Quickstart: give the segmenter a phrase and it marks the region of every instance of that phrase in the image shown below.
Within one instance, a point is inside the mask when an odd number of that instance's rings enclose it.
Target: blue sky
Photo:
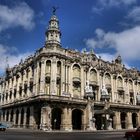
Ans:
[[[93,48],[94,52],[99,56],[108,61],[112,61],[119,54],[122,56],[123,62],[127,67],[136,67],[140,70],[140,4],[140,0],[74,0],[11,0],[0,0],[0,57],[0,73],[3,73],[7,63],[11,66],[18,64],[21,59],[24,59],[28,56],[32,54],[39,48],[43,46],[45,41],[45,32],[48,25],[48,22],[52,14],[52,6],[58,6],[59,8],[56,14],[58,16],[60,24],[60,28],[62,33],[62,47],[67,48],[76,49],[80,51],[85,48],[89,51],[89,50]]]

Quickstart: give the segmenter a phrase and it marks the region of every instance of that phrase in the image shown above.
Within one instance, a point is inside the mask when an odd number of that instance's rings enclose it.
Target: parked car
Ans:
[[[127,138],[127,140],[140,140],[140,128],[139,126],[136,130],[132,131],[127,131],[125,134],[125,138]]]
[[[3,125],[5,124],[0,123],[0,131],[5,131],[7,128],[7,126]]]

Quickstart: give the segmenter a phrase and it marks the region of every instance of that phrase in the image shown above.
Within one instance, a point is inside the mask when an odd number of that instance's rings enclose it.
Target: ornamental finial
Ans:
[[[56,10],[60,7],[57,7],[53,6],[52,9],[53,9],[52,12],[54,16],[56,12]]]

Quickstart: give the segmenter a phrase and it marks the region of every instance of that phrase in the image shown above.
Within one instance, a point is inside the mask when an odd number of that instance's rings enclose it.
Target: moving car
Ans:
[[[0,131],[5,131],[7,128],[7,126],[3,125],[5,124],[0,123]]]
[[[127,138],[127,140],[140,140],[140,125],[136,130],[132,131],[127,131],[125,134],[125,138]]]

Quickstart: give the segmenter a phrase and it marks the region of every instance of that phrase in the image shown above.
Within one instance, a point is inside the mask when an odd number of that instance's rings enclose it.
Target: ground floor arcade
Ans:
[[[49,103],[50,102],[46,103],[38,103],[19,106],[15,106],[11,107],[3,108],[1,116],[1,121],[7,122],[12,124],[14,127],[29,128],[35,129],[54,130],[64,130],[68,131],[75,130],[101,130],[106,129],[104,130],[115,129],[130,129],[135,128],[140,125],[140,113],[139,109],[133,108],[128,108],[126,107],[124,108],[120,106],[119,107],[110,105],[108,109],[104,110],[104,106],[93,104],[92,105],[87,103],[88,104],[70,104],[53,102]]]

